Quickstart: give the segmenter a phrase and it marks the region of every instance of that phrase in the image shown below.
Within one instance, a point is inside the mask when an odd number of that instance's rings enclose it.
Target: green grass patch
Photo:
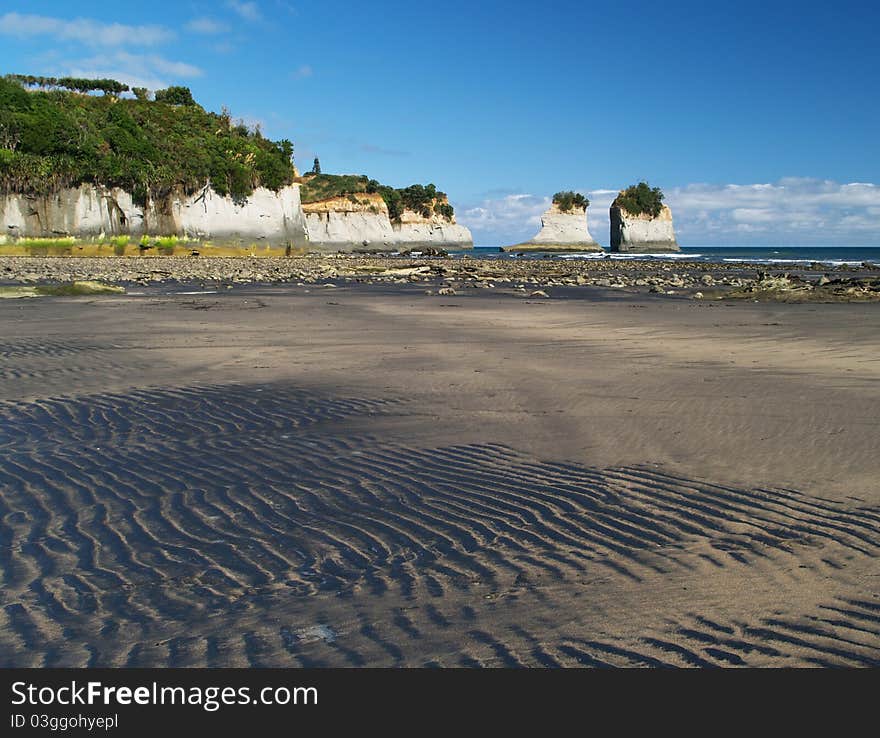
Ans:
[[[15,241],[16,245],[30,249],[61,250],[68,250],[77,244],[77,239],[73,237],[66,237],[62,238],[23,238]]]
[[[85,296],[107,294],[125,294],[125,288],[95,281],[77,281],[77,282],[48,285],[26,285],[0,286],[0,298],[22,298],[52,296]]]
[[[301,201],[305,203],[311,203],[338,197],[366,193],[370,179],[365,175],[342,175],[320,174],[309,178],[302,184],[300,191]]]
[[[127,235],[112,237],[111,242],[113,246],[115,256],[123,256],[131,238]]]

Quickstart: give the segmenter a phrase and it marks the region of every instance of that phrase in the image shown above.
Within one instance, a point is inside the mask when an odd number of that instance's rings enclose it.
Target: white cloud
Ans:
[[[60,41],[73,41],[92,46],[117,46],[125,44],[135,44],[143,46],[150,46],[164,43],[174,38],[174,32],[161,26],[151,25],[132,26],[116,23],[104,23],[90,19],[80,18],[71,20],[30,14],[21,14],[12,12],[0,16],[0,34],[22,38],[38,36],[48,36]]]
[[[748,243],[774,245],[791,244],[851,244],[880,243],[880,218],[875,214],[880,206],[880,186],[870,183],[840,183],[829,180],[788,177],[773,183],[745,185],[717,185],[695,184],[667,190],[667,201],[673,210],[677,230],[682,236],[682,241],[696,245],[720,243]],[[745,233],[753,235],[746,241],[731,239],[731,233]]]
[[[145,87],[152,90],[164,88],[180,78],[200,77],[204,72],[198,67],[184,62],[170,60],[156,54],[139,55],[121,51],[117,51],[88,58],[66,61],[61,64],[63,75],[90,78],[112,78],[134,87]]]
[[[502,245],[521,242],[530,237],[540,224],[540,214],[549,207],[550,198],[528,194],[510,194],[500,198],[486,199],[476,205],[457,209],[457,220],[471,229],[477,245]]]
[[[239,0],[227,0],[227,6],[245,20],[253,22],[260,20],[262,15],[257,2],[243,2]]]
[[[672,209],[679,241],[686,245],[737,245],[880,244],[880,185],[869,183],[848,183],[802,178],[784,178],[775,183],[714,185],[695,184],[665,189],[666,201]],[[471,228],[478,244],[501,245],[520,242],[531,237],[539,224],[540,215],[550,202],[549,197],[526,194],[514,194],[484,200],[478,204],[460,208],[457,213],[459,221]],[[588,215],[589,231],[601,243],[607,245],[609,236],[608,209],[617,189],[581,189],[592,200]]]
[[[734,221],[750,223],[756,222],[772,222],[775,218],[775,213],[772,209],[766,208],[734,208],[731,214]]]
[[[302,79],[310,77],[313,75],[313,69],[311,65],[306,64],[299,66],[292,74],[293,79]]]
[[[225,24],[209,17],[199,17],[193,19],[186,24],[186,29],[194,33],[209,35],[214,35],[224,33],[228,31],[229,27]]]

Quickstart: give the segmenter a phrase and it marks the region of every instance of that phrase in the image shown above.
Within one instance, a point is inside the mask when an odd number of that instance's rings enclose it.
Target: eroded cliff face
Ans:
[[[303,205],[309,247],[318,250],[347,251],[381,251],[429,248],[471,248],[473,244],[471,233],[466,227],[456,224],[454,218],[447,218],[435,214],[427,218],[412,211],[404,211],[399,222],[392,222],[383,198],[377,194],[356,194]]]
[[[647,253],[678,252],[680,248],[675,237],[671,211],[669,207],[664,204],[658,216],[654,217],[648,214],[631,214],[619,205],[616,199],[610,209],[610,247],[612,252],[624,252]]]
[[[277,244],[286,243],[299,246],[305,243],[305,224],[300,199],[299,185],[292,185],[275,192],[265,188],[258,188],[242,202],[237,202],[229,197],[221,197],[208,186],[195,196],[171,198],[170,208],[173,221],[187,237],[228,243],[233,242],[247,243],[256,241]]]
[[[44,196],[11,194],[0,197],[0,212],[3,234],[12,237],[55,237],[72,235],[90,237],[131,233],[132,226],[142,223],[143,215],[134,204],[130,194],[118,188],[108,189],[84,185],[78,188],[65,189],[51,195]]]
[[[45,196],[14,194],[0,196],[0,223],[3,235],[14,238],[47,238],[72,236],[84,239],[125,235],[175,236],[227,245],[287,245],[319,251],[380,251],[428,248],[471,248],[472,238],[469,229],[437,214],[427,217],[405,210],[399,222],[392,223],[384,200],[377,194],[362,194],[303,205],[300,200],[300,187],[295,184],[277,191],[259,188],[242,201],[219,195],[208,186],[193,195],[174,193],[166,198],[141,205],[135,203],[131,194],[121,189],[84,185]]]
[[[377,194],[339,197],[302,205],[304,214],[309,248],[317,250],[378,250],[390,248],[395,238],[384,200]]]
[[[448,218],[435,214],[427,218],[420,214],[409,210],[404,210],[399,221],[392,224],[398,248],[418,249],[423,248],[453,248],[457,249],[472,248],[473,244],[472,236],[468,228],[455,222],[454,216]],[[445,198],[440,204],[448,204]]]
[[[602,251],[601,247],[593,238],[588,231],[587,208],[574,206],[569,211],[562,211],[555,202],[541,217],[541,229],[532,239],[522,244],[504,248],[505,251],[545,250],[550,251]]]
[[[293,185],[276,192],[259,187],[245,200],[238,202],[229,197],[222,197],[208,187],[190,197],[180,193],[141,205],[134,203],[131,193],[120,189],[83,185],[44,196],[11,194],[0,197],[0,216],[4,234],[13,237],[41,238],[67,236],[82,238],[123,235],[138,237],[142,235],[177,236],[194,239],[243,244],[256,242],[302,245],[305,241],[305,227],[298,186]]]

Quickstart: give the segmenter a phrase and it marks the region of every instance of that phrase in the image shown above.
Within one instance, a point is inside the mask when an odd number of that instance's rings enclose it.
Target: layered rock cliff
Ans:
[[[468,229],[455,223],[454,218],[433,214],[429,217],[405,210],[398,222],[391,222],[386,204],[379,194],[361,194],[334,198],[304,205],[300,201],[299,185],[293,184],[276,192],[261,187],[241,201],[219,195],[207,186],[193,196],[177,193],[158,201],[137,204],[130,193],[118,188],[105,188],[88,185],[61,190],[51,195],[8,194],[0,197],[0,223],[3,235],[14,238],[43,238],[70,236],[85,239],[123,235],[175,236],[230,245],[268,244],[287,245],[315,250],[346,251],[356,250],[379,251],[427,248],[472,248],[472,238]]]
[[[276,192],[260,187],[242,201],[220,196],[209,187],[189,196],[179,193],[143,204],[136,204],[131,194],[121,189],[82,185],[78,188],[64,189],[50,195],[10,194],[0,197],[0,220],[5,236],[31,238],[73,236],[83,239],[127,234],[137,237],[143,235],[174,235],[192,239],[245,244],[256,242],[300,245],[305,243],[305,227],[298,186],[288,186]]]
[[[610,248],[612,252],[651,253],[676,252],[680,251],[674,232],[671,210],[667,205],[663,205],[658,215],[654,217],[648,213],[632,214],[620,205],[617,198],[610,207]]]
[[[433,214],[428,217],[405,209],[398,222],[391,220],[385,201],[379,194],[360,193],[309,203],[303,205],[309,247],[317,250],[350,251],[380,251],[427,248],[472,248],[473,242],[469,229],[454,222],[454,218]]]
[[[342,196],[303,205],[309,248],[332,250],[368,249],[372,246],[380,246],[389,247],[394,239],[394,235],[384,200],[378,194],[360,194],[349,196]]]
[[[542,214],[541,221],[541,230],[530,240],[521,244],[503,248],[504,251],[602,251],[601,247],[591,236],[588,229],[587,208],[575,205],[568,210],[563,210],[554,202],[549,209]]]
[[[398,222],[391,222],[398,248],[421,249],[419,248],[468,249],[473,248],[473,238],[468,228],[455,222],[454,216],[447,217],[434,213],[430,217],[405,209]]]

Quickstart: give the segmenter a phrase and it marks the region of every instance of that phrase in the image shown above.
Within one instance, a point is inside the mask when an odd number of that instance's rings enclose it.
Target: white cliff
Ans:
[[[171,204],[171,218],[188,238],[226,242],[248,242],[285,243],[300,245],[305,242],[305,223],[300,198],[300,189],[298,185],[292,185],[275,192],[265,188],[258,188],[243,201],[238,202],[229,197],[221,197],[208,186],[195,196],[173,198]]]
[[[163,199],[136,205],[131,194],[121,189],[82,185],[77,188],[63,189],[50,195],[9,194],[0,197],[0,223],[5,236],[31,238],[69,236],[84,238],[129,234],[136,237],[143,235],[175,235],[186,238],[245,244],[260,242],[276,244],[302,244],[306,237],[298,184],[283,188],[276,192],[261,187],[241,201],[219,195],[208,186],[193,195],[175,193]]]
[[[384,200],[377,194],[353,195],[302,205],[299,184],[294,184],[277,191],[259,188],[242,201],[220,195],[208,186],[190,196],[178,191],[163,199],[136,204],[131,194],[121,189],[84,185],[47,195],[8,194],[0,198],[0,235],[15,238],[40,238],[70,236],[85,239],[123,235],[175,236],[227,245],[287,245],[319,251],[379,251],[430,248],[470,248],[473,244],[469,229],[455,223],[454,218],[433,214],[429,217],[405,210],[398,222],[392,223]]]
[[[434,214],[429,217],[405,210],[398,222],[392,222],[385,202],[379,194],[362,194],[343,196],[303,205],[309,248],[316,250],[351,251],[380,251],[431,248],[471,248],[473,244],[471,233],[466,227],[456,224],[454,219]]]
[[[530,240],[521,244],[503,248],[504,251],[602,251],[601,247],[591,236],[588,229],[587,208],[574,205],[568,211],[563,210],[554,202],[541,218],[541,230]]]
[[[610,207],[610,247],[612,252],[625,252],[646,253],[679,252],[680,248],[675,237],[671,211],[665,204],[657,216],[630,213],[615,200]]]
[[[427,218],[420,214],[406,209],[402,214],[398,222],[392,222],[392,229],[395,235],[395,242],[398,248],[418,249],[423,248],[445,248],[468,249],[473,247],[473,241],[472,236],[468,228],[455,222],[454,216],[449,218],[435,214]]]
[[[111,235],[129,233],[132,225],[143,221],[143,213],[135,206],[129,193],[117,188],[98,188],[88,185],[83,185],[77,188],[63,189],[51,195],[39,196],[35,195],[11,194],[0,197],[0,221],[4,235],[14,237],[48,237],[73,235],[85,237],[96,237],[102,234]]]
[[[354,196],[345,196],[304,204],[303,208],[309,248],[317,250],[378,250],[391,248],[395,238],[384,200],[378,195],[361,194]]]

